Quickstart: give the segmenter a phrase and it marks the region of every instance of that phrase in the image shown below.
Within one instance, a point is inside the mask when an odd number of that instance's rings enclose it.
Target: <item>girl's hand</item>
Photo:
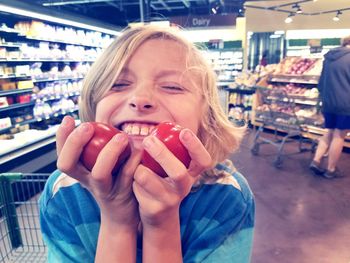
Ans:
[[[124,166],[117,175],[112,176],[112,170],[119,156],[125,148],[128,142],[127,135],[123,133],[117,134],[101,151],[91,172],[86,169],[79,161],[83,148],[93,135],[93,127],[88,123],[83,123],[76,129],[73,117],[66,116],[63,120],[57,132],[56,140],[58,157],[57,164],[58,169],[73,178],[77,180],[92,193],[98,204],[101,210],[101,217],[110,224],[121,226],[131,226],[136,229],[139,222],[138,205],[132,190],[132,183],[135,170],[140,161],[140,153],[131,155]]]
[[[149,169],[142,165],[139,165],[134,176],[135,180],[133,186],[135,195],[139,203],[141,219],[143,226],[148,225],[155,227],[161,227],[163,223],[167,221],[171,216],[179,216],[179,209],[181,202],[189,193],[193,185],[198,179],[201,172],[211,167],[212,163],[211,157],[197,137],[188,129],[183,129],[180,134],[180,140],[187,149],[192,159],[188,169],[171,153],[163,143],[154,136],[149,136],[144,139],[143,144],[145,149],[162,167],[169,176],[165,178],[162,178]]]

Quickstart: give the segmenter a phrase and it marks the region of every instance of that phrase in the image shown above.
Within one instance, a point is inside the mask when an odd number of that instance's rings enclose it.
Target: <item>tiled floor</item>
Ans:
[[[339,167],[347,177],[330,180],[313,175],[308,166],[313,155],[311,152],[298,153],[298,142],[287,144],[286,153],[296,153],[286,157],[281,168],[275,168],[273,164],[277,148],[271,145],[262,145],[257,156],[252,155],[250,151],[254,131],[250,131],[243,143],[239,152],[235,153],[232,158],[236,166],[247,178],[256,198],[256,225],[252,263],[350,263],[350,154],[343,151]]]

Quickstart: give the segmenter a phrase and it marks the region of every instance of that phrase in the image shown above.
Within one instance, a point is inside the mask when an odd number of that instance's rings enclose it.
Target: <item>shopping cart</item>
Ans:
[[[34,174],[12,173],[4,173],[0,175],[0,262],[18,262],[22,263],[33,262],[45,262],[46,258],[46,249],[42,239],[39,223],[39,216],[38,199],[42,191],[49,174]]]
[[[271,144],[277,148],[277,154],[273,163],[275,167],[280,168],[283,162],[283,157],[287,155],[284,149],[285,144],[291,142],[299,141],[299,152],[303,152],[314,148],[314,142],[310,148],[304,147],[304,142],[310,142],[310,139],[307,139],[302,136],[303,131],[305,131],[305,119],[297,115],[295,111],[296,107],[294,98],[287,93],[284,89],[274,88],[264,88],[262,87],[257,89],[257,95],[260,105],[261,105],[255,113],[256,119],[260,121],[262,124],[256,132],[251,149],[252,155],[258,155],[260,149],[260,145],[265,144]],[[263,132],[266,128],[274,131],[274,137],[267,136]]]

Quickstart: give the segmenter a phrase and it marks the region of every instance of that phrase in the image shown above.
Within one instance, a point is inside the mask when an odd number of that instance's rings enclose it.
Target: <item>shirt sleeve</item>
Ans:
[[[39,201],[40,211],[40,222],[42,234],[47,250],[47,262],[51,263],[72,262],[94,262],[95,247],[97,241],[94,234],[91,234],[98,232],[98,226],[95,224],[87,224],[84,222],[79,222],[79,212],[83,206],[77,207],[74,206],[75,200],[74,196],[75,192],[72,188],[72,186],[58,190],[58,192],[53,195],[51,190],[55,179],[53,174],[53,177],[49,179],[41,196]],[[67,191],[63,195],[61,191]],[[73,187],[79,187],[77,185]]]

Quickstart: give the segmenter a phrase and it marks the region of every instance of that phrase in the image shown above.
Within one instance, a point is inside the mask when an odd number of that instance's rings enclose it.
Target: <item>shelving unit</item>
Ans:
[[[243,50],[240,48],[226,48],[224,49],[212,49],[208,51],[205,55],[209,61],[212,65],[217,74],[217,78],[218,82],[233,82],[236,76],[242,71],[243,67]]]
[[[302,136],[309,139],[316,140],[325,133],[325,129],[322,128],[323,122],[323,117],[320,111],[321,106],[318,97],[317,85],[319,76],[315,75],[307,75],[299,74],[301,75],[281,74],[270,74],[267,79],[268,87],[265,88],[286,90],[289,99],[293,100],[295,108],[290,110],[295,112],[303,128]],[[261,105],[259,101],[259,97],[257,93],[257,98],[253,105],[253,125],[258,126],[262,126],[262,119],[258,116],[268,108],[267,105]],[[350,136],[347,136],[345,142],[345,147],[350,147]],[[291,123],[293,120],[291,114]],[[272,129],[275,127],[269,127]]]
[[[251,119],[251,115],[254,93],[255,95],[255,88],[243,86],[236,86],[235,88],[227,87],[226,89],[229,94],[228,105],[228,114],[229,118],[232,118],[238,120],[244,120],[245,123],[250,123]]]
[[[78,108],[77,104],[83,78],[91,65],[106,46],[112,41],[116,34],[108,33],[113,30],[93,30],[90,26],[80,27],[50,21],[38,20],[35,16],[31,17],[10,13],[1,13],[0,19],[0,166],[2,171],[10,171],[17,165],[13,163],[19,160],[23,163],[23,172],[33,172],[39,168],[34,162],[35,156],[42,159],[46,154],[49,160],[55,159],[55,132],[64,115],[72,115],[77,119]]]
[[[243,115],[251,110],[251,106],[246,98],[250,94],[243,91],[243,92],[239,89],[234,89],[230,87],[235,86],[235,80],[236,76],[242,72],[243,68],[243,48],[219,48],[217,49],[209,49],[204,54],[213,67],[217,75],[218,86],[219,88],[219,92],[224,110],[230,119],[240,118],[238,119],[247,119],[248,117]],[[240,109],[240,112],[237,111],[238,114],[233,114],[231,110],[236,107]],[[238,98],[233,99],[234,94],[236,94]],[[222,46],[225,46],[224,42]]]

